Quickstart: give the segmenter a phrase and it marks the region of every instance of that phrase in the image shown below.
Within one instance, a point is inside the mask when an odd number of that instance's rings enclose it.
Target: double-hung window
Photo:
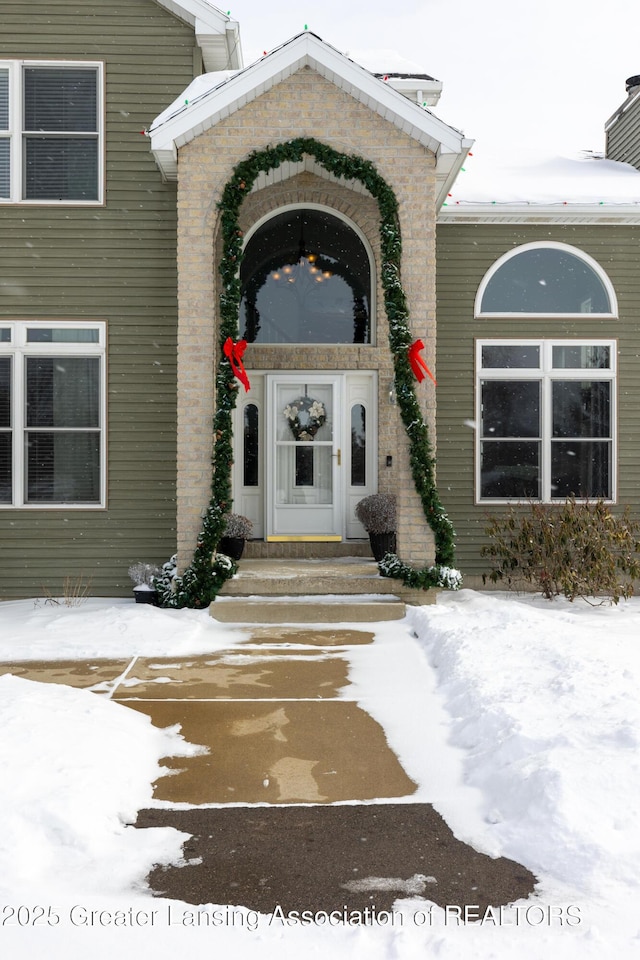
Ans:
[[[0,61],[0,200],[18,202],[97,203],[102,201],[103,159],[103,72],[101,64],[85,62],[54,62]]]
[[[477,500],[482,501],[534,499],[549,502],[570,497],[614,499],[616,342],[612,340],[501,340],[477,340],[476,351]]]
[[[105,324],[100,322],[37,322],[0,320],[0,507],[98,507],[104,505],[105,489],[104,371],[105,355]]]

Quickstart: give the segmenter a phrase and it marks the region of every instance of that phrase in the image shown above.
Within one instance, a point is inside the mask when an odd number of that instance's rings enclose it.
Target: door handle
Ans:
[[[341,450],[342,449],[338,448],[337,453],[332,455],[337,458],[337,465],[341,467]]]

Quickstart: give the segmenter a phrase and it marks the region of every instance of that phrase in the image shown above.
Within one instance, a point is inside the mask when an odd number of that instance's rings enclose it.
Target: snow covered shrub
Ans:
[[[492,562],[490,572],[482,577],[494,583],[503,581],[513,588],[527,584],[532,585],[548,599],[562,594],[572,602],[575,598],[608,597],[614,603],[633,594],[633,579],[640,578],[640,525],[631,519],[627,510],[622,514],[614,514],[602,500],[578,503],[572,497],[562,505],[530,504],[528,508],[512,508],[499,517],[490,517],[486,531],[492,542],[481,550]]]
[[[458,590],[462,587],[463,578],[461,573],[457,569],[442,565],[434,565],[420,569],[416,569],[400,560],[397,555],[388,552],[378,564],[379,573],[384,577],[399,579],[407,586],[413,589],[443,588],[449,590]]]
[[[153,587],[153,583],[155,578],[160,575],[160,569],[155,565],[142,562],[138,562],[128,567],[128,574],[134,585],[139,586]]]

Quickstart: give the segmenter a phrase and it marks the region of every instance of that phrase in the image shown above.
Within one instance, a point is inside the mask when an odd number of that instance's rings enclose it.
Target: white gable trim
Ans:
[[[177,180],[177,151],[184,145],[297,71],[308,66],[421,144],[435,155],[438,184],[438,206],[443,202],[473,142],[420,106],[410,101],[400,93],[311,33],[304,32],[246,69],[219,83],[212,77],[212,89],[195,100],[177,107],[175,113],[167,117],[167,112],[150,130],[151,148],[166,180]]]
[[[233,20],[207,0],[155,0],[159,4],[194,29],[198,44],[202,51],[205,68],[208,72],[229,69],[240,69],[243,65],[238,22]]]

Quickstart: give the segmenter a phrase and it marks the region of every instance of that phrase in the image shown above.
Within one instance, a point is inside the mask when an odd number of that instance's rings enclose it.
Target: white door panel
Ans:
[[[296,375],[267,375],[267,404],[269,412],[267,435],[267,539],[302,537],[317,537],[321,539],[342,539],[342,473],[341,450],[342,422],[341,409],[342,377],[333,375],[312,374]]]
[[[250,371],[251,390],[240,397],[234,415],[234,459],[233,472],[234,510],[249,517],[254,524],[253,537],[260,539],[360,539],[367,535],[354,514],[358,500],[377,491],[377,397],[376,374],[370,371],[347,373],[296,373],[264,374]],[[314,414],[320,412],[325,419],[320,426]],[[305,430],[305,416],[310,415],[310,429]],[[293,410],[297,401],[300,408],[296,420]]]

